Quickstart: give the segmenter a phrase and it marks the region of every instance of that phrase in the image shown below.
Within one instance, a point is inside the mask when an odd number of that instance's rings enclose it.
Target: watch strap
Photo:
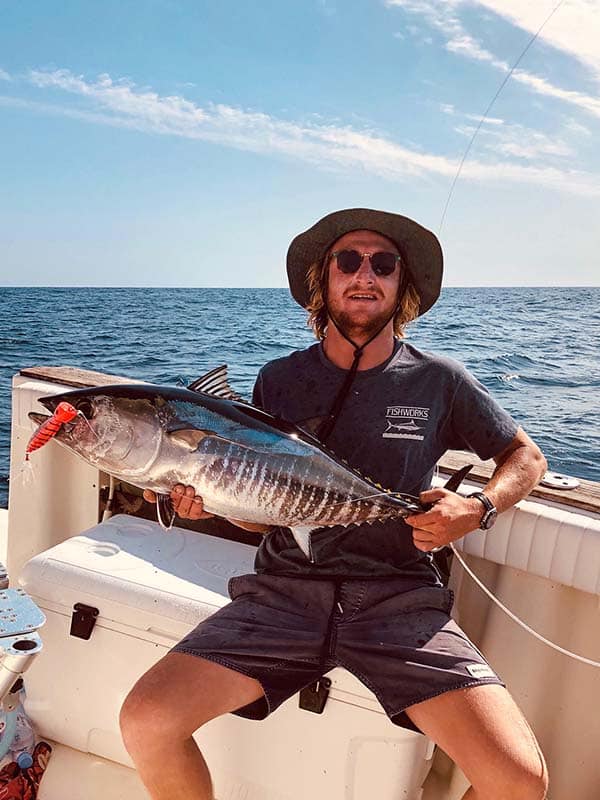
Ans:
[[[484,507],[484,512],[480,520],[479,528],[483,530],[487,530],[493,526],[497,515],[497,510],[489,498],[482,492],[474,492],[468,496],[470,497],[474,497],[480,501]]]
[[[482,492],[474,492],[469,495],[469,497],[473,497],[478,499],[483,505],[486,511],[494,510],[494,506],[490,499]]]

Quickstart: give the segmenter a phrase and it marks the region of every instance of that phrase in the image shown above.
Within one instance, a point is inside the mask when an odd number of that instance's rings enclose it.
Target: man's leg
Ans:
[[[544,800],[547,789],[547,770],[540,748],[528,724],[506,689],[498,685],[482,685],[447,692],[407,708],[406,713],[417,726],[447,753],[462,770],[472,785],[462,800]]]
[[[203,724],[221,715],[242,707],[262,697],[264,692],[258,681],[203,658],[181,653],[169,653],[139,679],[122,706],[120,721],[124,743],[144,783],[154,800],[213,800],[211,780],[206,764],[192,737],[193,732]]]

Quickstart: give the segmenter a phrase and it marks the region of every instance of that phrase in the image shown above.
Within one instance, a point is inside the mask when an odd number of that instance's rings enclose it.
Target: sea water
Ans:
[[[286,289],[2,288],[0,292],[0,507],[7,507],[9,466],[11,377],[24,367],[36,365],[68,365],[162,383],[187,383],[214,367],[227,362],[232,387],[248,398],[260,365],[314,342],[304,311],[294,303]],[[447,288],[434,308],[407,329],[407,339],[418,348],[448,355],[464,363],[543,449],[551,469],[600,482],[600,288]]]

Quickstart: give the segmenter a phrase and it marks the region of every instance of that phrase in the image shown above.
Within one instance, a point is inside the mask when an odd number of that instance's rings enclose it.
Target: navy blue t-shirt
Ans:
[[[480,384],[455,360],[420,351],[408,343],[396,340],[394,352],[389,360],[371,370],[358,371],[332,433],[327,441],[328,447],[367,477],[392,490],[416,495],[429,488],[436,463],[448,449],[471,450],[484,460],[499,454],[516,435],[517,425]],[[279,528],[266,535],[258,550],[255,565],[256,570],[273,574],[354,577],[404,577],[420,583],[440,583],[431,556],[413,547],[412,528],[400,519],[369,524],[331,527],[312,533],[311,541],[314,563],[310,563],[295,542],[288,529]],[[347,373],[328,361],[321,343],[270,362],[261,369],[254,389],[253,402],[273,414],[301,426],[327,415]]]

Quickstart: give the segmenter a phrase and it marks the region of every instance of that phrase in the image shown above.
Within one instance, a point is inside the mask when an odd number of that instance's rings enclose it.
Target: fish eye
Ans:
[[[94,414],[93,404],[88,399],[83,399],[77,403],[76,408],[78,412],[84,416],[88,420],[92,418]]]

